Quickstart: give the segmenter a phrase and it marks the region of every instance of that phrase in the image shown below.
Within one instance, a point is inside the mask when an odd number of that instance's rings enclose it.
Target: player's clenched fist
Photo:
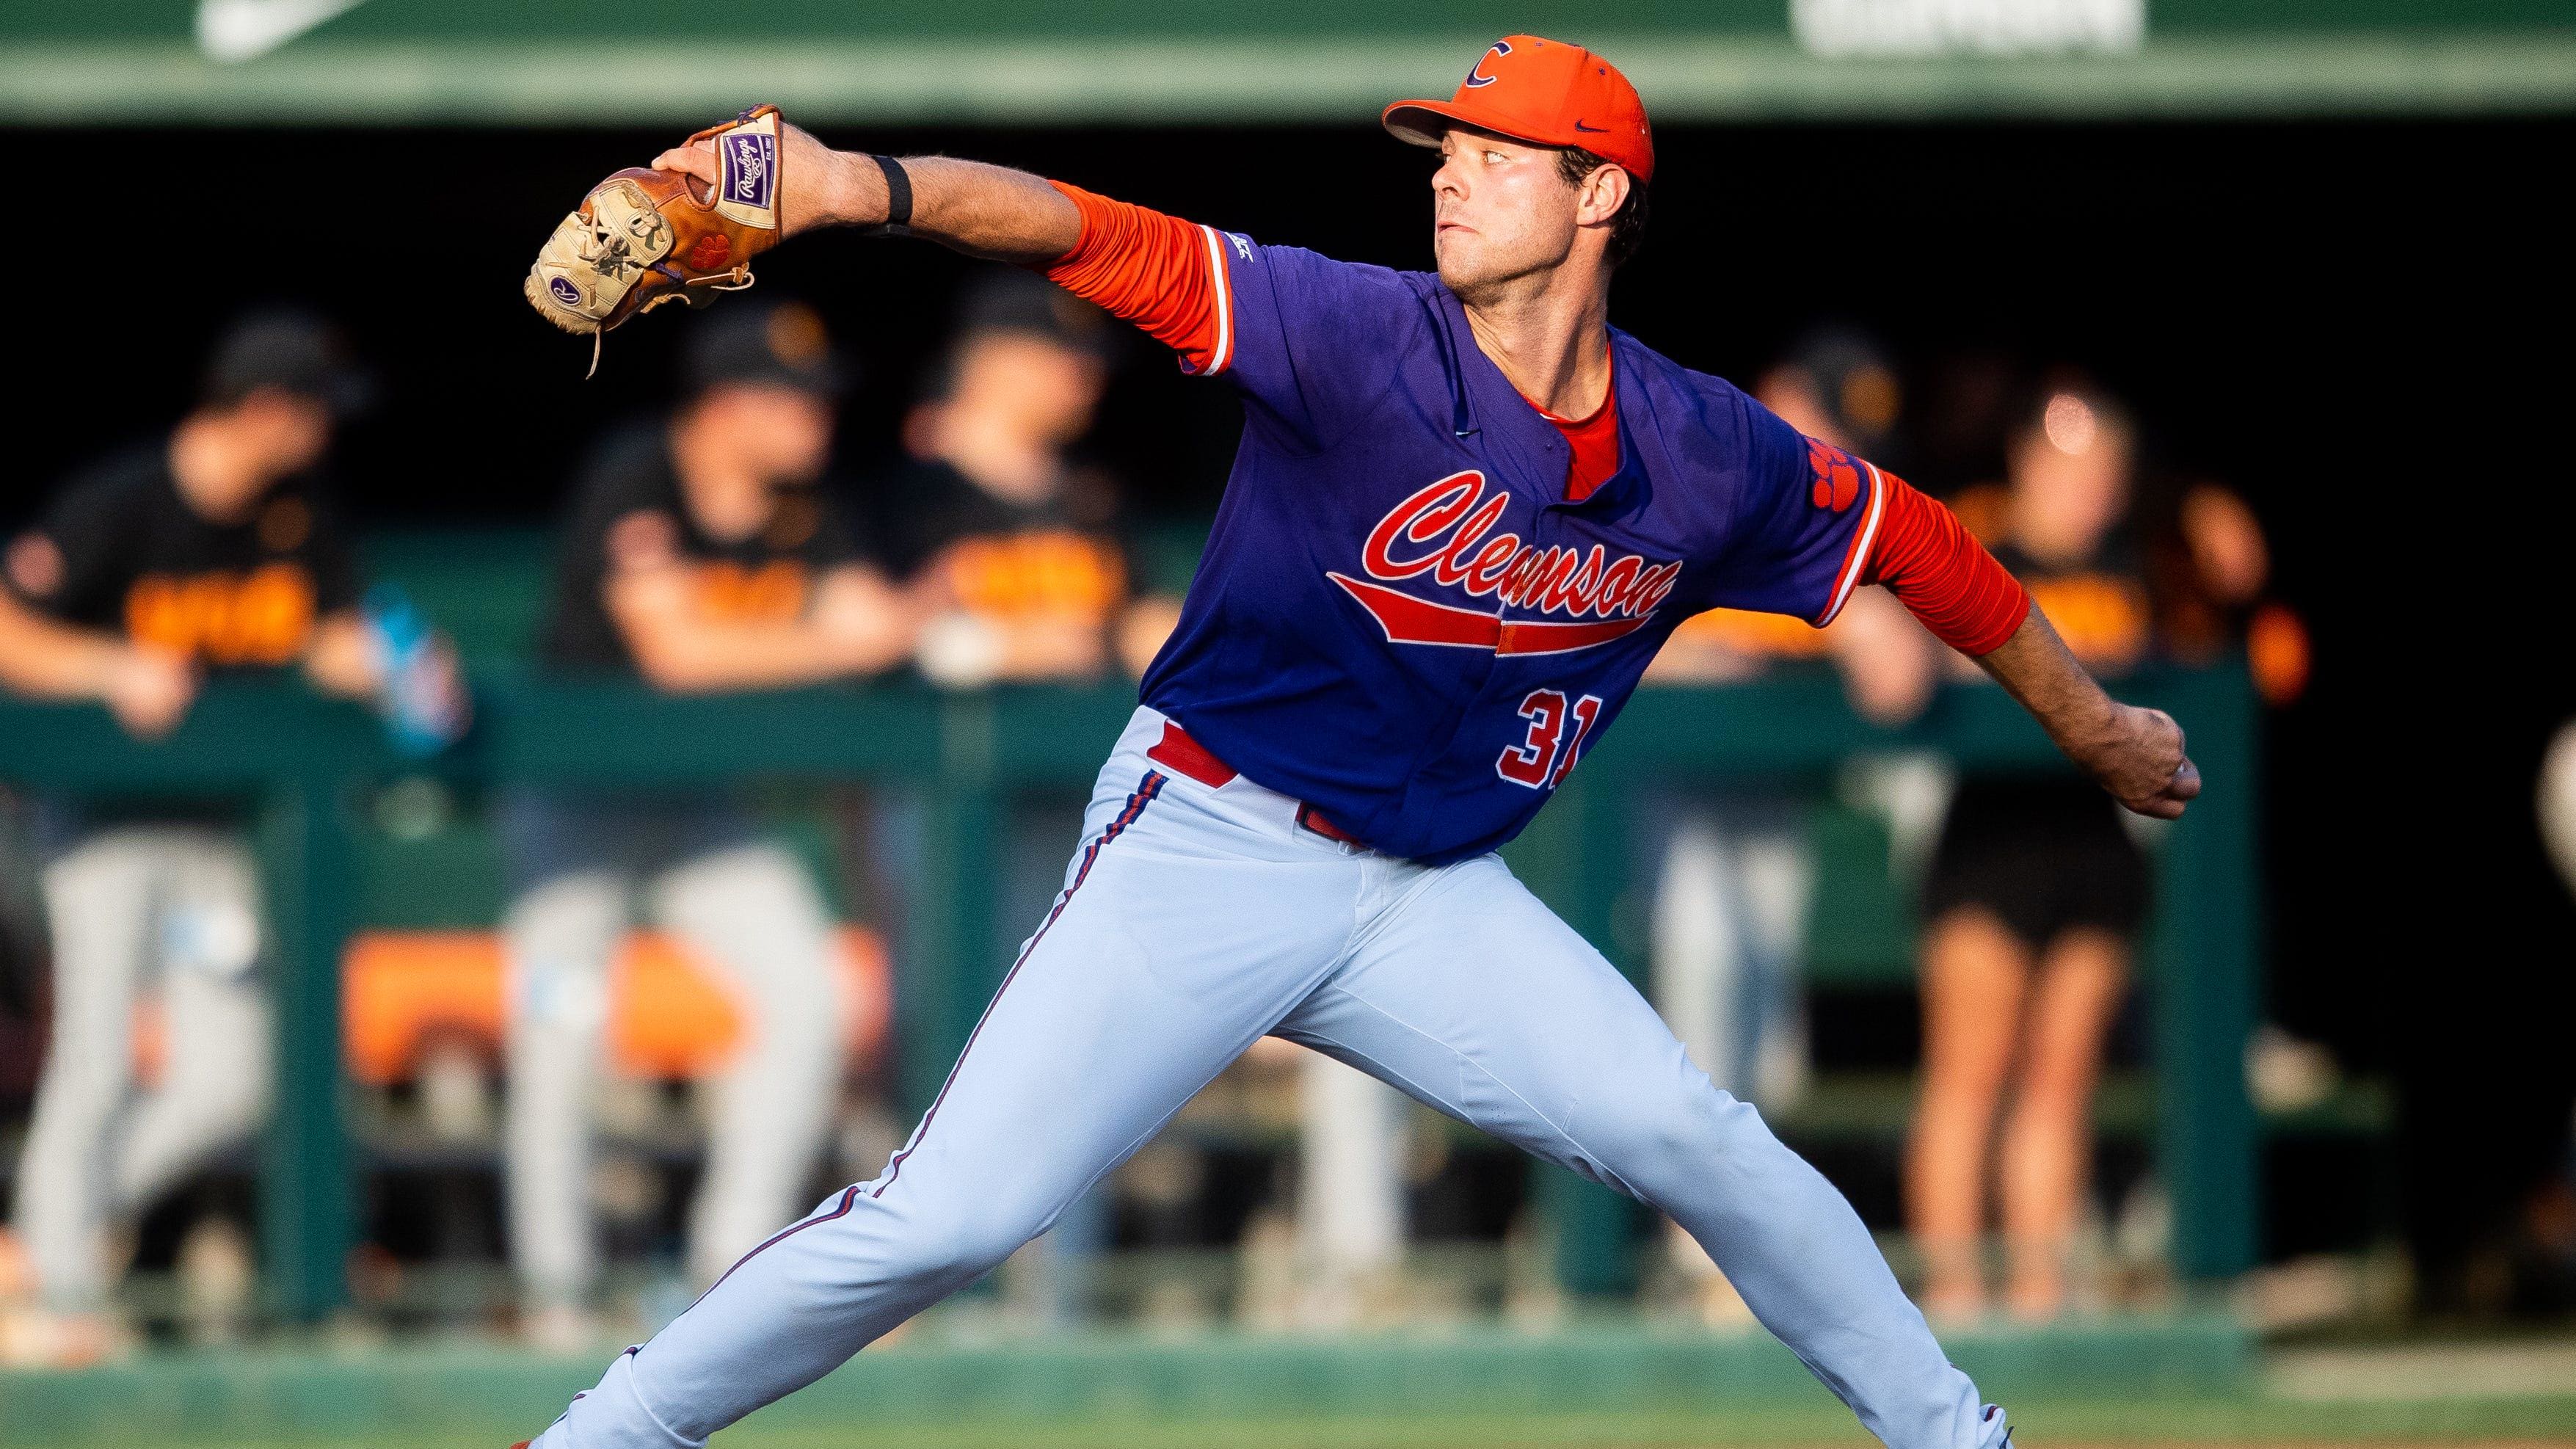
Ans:
[[[2176,819],[2201,791],[2201,777],[2185,752],[2184,732],[2162,711],[2123,704],[2109,697],[2076,660],[2044,614],[2033,605],[2008,640],[1974,660],[2028,709],[2070,759],[2132,812],[2159,819]]]
[[[2120,802],[2135,813],[2159,819],[2175,819],[2201,791],[2200,774],[2185,752],[2185,736],[2179,725],[2162,710],[2114,704],[2113,728],[2100,747],[2075,754],[2076,762],[2089,771]]]

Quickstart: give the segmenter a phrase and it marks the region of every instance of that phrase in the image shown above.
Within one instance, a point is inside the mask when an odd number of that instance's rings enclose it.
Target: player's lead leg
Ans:
[[[1014,966],[921,1127],[876,1180],[846,1189],[744,1259],[686,1314],[615,1366],[539,1443],[545,1449],[693,1446],[750,1411],[812,1381],[916,1312],[975,1279],[1042,1230],[1086,1187],[1149,1138],[1177,1108],[1308,992],[1349,943],[1358,891],[1357,859],[1315,839],[1251,829],[1208,806],[1206,787],[1145,770],[1139,754],[1114,757],[1057,907]]]
[[[1777,1141],[1753,1108],[1717,1090],[1631,985],[1490,856],[1429,872],[1390,866],[1351,958],[1278,1031],[1361,1066],[1427,1102],[1544,1157],[1631,1193],[1670,1214],[1710,1252],[1753,1310],[1892,1449],[1993,1449],[2006,1439],[2002,1415],[1986,1411],[1969,1379],[1949,1363],[1847,1202],[1819,1173]]]

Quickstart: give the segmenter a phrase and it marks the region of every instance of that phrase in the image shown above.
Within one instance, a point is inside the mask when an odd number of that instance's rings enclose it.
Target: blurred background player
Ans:
[[[1801,956],[1814,882],[1807,828],[1813,799],[1793,785],[1732,781],[1665,792],[1649,801],[1647,876],[1655,882],[1651,958],[1655,1006],[1716,1085],[1775,1114],[1795,1108],[1810,1074]],[[1839,618],[1822,632],[1782,616],[1724,609],[1698,614],[1679,627],[1649,669],[1646,683],[1672,685],[1746,681],[1797,663],[1832,662],[1856,711],[1877,723],[1898,724],[1921,712],[1938,680],[1937,644],[1883,587],[1857,589]],[[1801,433],[1860,455],[1905,464],[1896,431],[1903,396],[1895,367],[1872,341],[1845,330],[1811,334],[1759,380],[1755,396]],[[1705,1316],[1726,1321],[1750,1316],[1704,1251],[1687,1233],[1667,1225],[1666,1254]],[[1908,782],[1900,772],[1868,771],[1872,782]],[[1938,815],[1938,780],[1929,810]]]
[[[2146,859],[2114,809],[2099,809],[2070,776],[1975,771],[1960,779],[1926,879],[1921,957],[1925,1073],[1907,1160],[1908,1216],[1927,1270],[1921,1301],[1932,1315],[1974,1316],[1987,1303],[1982,1246],[1991,1165],[2009,1263],[2008,1309],[2021,1318],[2048,1318],[2068,1306],[2070,1259],[2089,1181],[2092,1099],[2108,1030],[2125,997],[2132,949],[2149,897]],[[2077,385],[2049,388],[2009,438],[2004,492],[1967,502],[1964,514],[2060,629],[2077,658],[2100,677],[2117,679],[2143,661],[2152,645],[2152,609],[2140,552],[2128,527],[2135,439],[2128,417],[2106,397]],[[1997,1112],[2008,1098],[2012,1108],[1997,1134]]]
[[[1177,599],[1136,593],[1130,555],[1119,534],[1119,480],[1079,460],[1075,450],[1091,431],[1114,363],[1118,335],[1106,312],[1021,269],[997,267],[976,274],[961,297],[954,327],[901,431],[905,456],[868,489],[872,535],[923,621],[914,660],[924,675],[945,688],[973,688],[1000,682],[1089,681],[1118,668],[1140,676],[1178,616]],[[1084,797],[1077,791],[1028,792],[1012,801],[999,910],[1004,921],[1036,923],[1059,887],[1064,842],[1078,834]],[[1106,1206],[1097,1193],[1071,1208],[1055,1232],[1023,1253],[1004,1274],[1006,1293],[1016,1309],[1046,1320],[1078,1313],[1088,1292],[1084,1264],[1109,1231]],[[922,801],[886,798],[880,813],[881,854],[891,871],[908,875],[918,857]]]
[[[361,608],[356,562],[316,475],[339,421],[363,404],[370,389],[334,332],[312,317],[280,313],[243,320],[218,343],[198,406],[162,439],[112,456],[68,483],[39,522],[8,545],[0,604],[0,683],[33,697],[100,701],[135,736],[155,739],[179,725],[205,675],[299,668],[318,689],[355,699],[387,685],[386,655]],[[16,1221],[39,1299],[7,1336],[20,1358],[77,1362],[113,1350],[119,1333],[107,1307],[116,1272],[110,1236],[208,1157],[256,1128],[270,1092],[272,1041],[259,964],[266,947],[257,880],[237,809],[222,801],[45,802],[37,814],[53,963],[52,1036],[18,1180]],[[161,1044],[138,1090],[135,1020],[146,1003],[157,1005]],[[431,690],[458,699],[451,657],[441,646],[423,656]]]
[[[599,1066],[610,960],[637,904],[726,978],[746,1024],[745,1039],[713,1089],[708,1149],[692,1217],[686,1270],[699,1287],[794,1212],[831,1120],[843,1045],[826,905],[794,854],[762,838],[742,803],[721,790],[650,794],[519,794],[508,803],[504,830],[517,892],[504,923],[513,987],[507,1144],[510,1238],[534,1338],[556,1344],[585,1339],[597,1257],[588,1205],[588,1092]],[[818,485],[830,450],[842,372],[812,311],[791,305],[726,309],[695,324],[686,344],[683,403],[667,421],[634,425],[604,439],[576,485],[544,638],[544,665],[557,675],[629,675],[673,694],[771,688],[870,674],[899,661],[912,645],[908,607],[869,561]]]
[[[1658,879],[1655,956],[1659,1011],[1692,1027],[1679,1033],[1714,1080],[1734,1093],[1778,1111],[1794,1104],[1806,1073],[1795,969],[1808,901],[1803,797],[1793,791],[1734,785],[1691,793],[1662,852]],[[1855,710],[1880,723],[1899,723],[1921,712],[1938,680],[1934,643],[1882,588],[1861,588],[1832,627],[1819,631],[1779,616],[1714,609],[1686,621],[1655,659],[1647,680],[1668,685],[1743,681],[1800,660],[1835,664]],[[1902,458],[1895,428],[1902,396],[1895,369],[1873,343],[1848,332],[1824,332],[1811,337],[1763,375],[1755,391],[1759,400],[1804,434],[1864,456]]]
[[[1129,562],[1113,528],[1120,504],[1114,478],[1073,461],[1071,450],[1091,431],[1110,370],[1116,336],[1106,312],[1025,271],[994,268],[969,285],[953,336],[902,431],[907,457],[870,491],[873,532],[887,565],[925,614],[917,661],[933,681],[962,688],[996,681],[1092,679],[1116,663],[1140,675],[1177,616],[1177,599],[1134,595]]]

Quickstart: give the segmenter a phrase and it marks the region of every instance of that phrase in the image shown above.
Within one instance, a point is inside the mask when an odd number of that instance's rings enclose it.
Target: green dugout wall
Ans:
[[[751,777],[899,779],[931,791],[931,839],[910,921],[902,1020],[905,1096],[924,1106],[1007,964],[1007,937],[992,900],[1003,803],[1013,788],[1088,784],[1135,702],[1130,688],[1019,688],[945,696],[911,688],[833,689],[703,698],[661,698],[632,685],[552,683],[491,673],[479,679],[477,730],[434,768],[459,782],[671,786]],[[0,781],[81,795],[228,792],[255,804],[277,950],[279,1103],[265,1149],[261,1209],[268,1290],[282,1315],[310,1319],[343,1304],[359,1194],[340,1054],[340,959],[360,912],[359,804],[371,784],[420,766],[394,758],[368,712],[291,686],[216,684],[168,741],[137,743],[95,707],[0,701]],[[2257,1261],[2259,1122],[2248,1098],[2241,1058],[2258,999],[2257,702],[2239,667],[2134,680],[2122,692],[2184,720],[2210,789],[2163,844],[2150,982],[2155,1044],[2151,1140],[2176,1209],[2174,1267],[2191,1278],[2226,1278]],[[1953,685],[1915,726],[1889,733],[1856,720],[1829,677],[1720,688],[1644,690],[1508,856],[1535,890],[1633,976],[1646,964],[1621,948],[1612,918],[1627,881],[1631,791],[1658,781],[1748,774],[1813,778],[1854,753],[1895,748],[1933,749],[1965,765],[2048,765],[2058,758],[2039,729],[1996,689]],[[1619,1293],[1632,1282],[1634,1245],[1625,1203],[1599,1186],[1556,1172],[1548,1184],[1562,1282],[1575,1293]]]
[[[2540,113],[2576,110],[2576,0],[1879,0],[1418,0],[1309,0],[1290,6],[1223,0],[956,0],[932,6],[871,0],[785,0],[718,15],[683,0],[95,0],[77,5],[16,4],[0,10],[0,119],[13,123],[694,124],[758,98],[813,122],[1352,121],[1399,94],[1449,88],[1477,46],[1504,32],[1559,33],[1618,58],[1661,120]],[[1947,36],[1872,60],[1820,56],[1820,15],[1845,32]],[[2100,20],[2112,38],[2082,40]]]

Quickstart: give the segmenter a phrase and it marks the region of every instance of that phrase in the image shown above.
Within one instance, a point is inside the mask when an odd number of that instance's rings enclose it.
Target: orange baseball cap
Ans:
[[[1622,166],[1641,183],[1650,181],[1655,158],[1647,114],[1635,89],[1616,67],[1583,47],[1526,35],[1511,35],[1492,44],[1476,62],[1450,101],[1406,100],[1388,106],[1381,122],[1397,139],[1436,149],[1448,122],[1456,122],[1535,144],[1588,150]]]

